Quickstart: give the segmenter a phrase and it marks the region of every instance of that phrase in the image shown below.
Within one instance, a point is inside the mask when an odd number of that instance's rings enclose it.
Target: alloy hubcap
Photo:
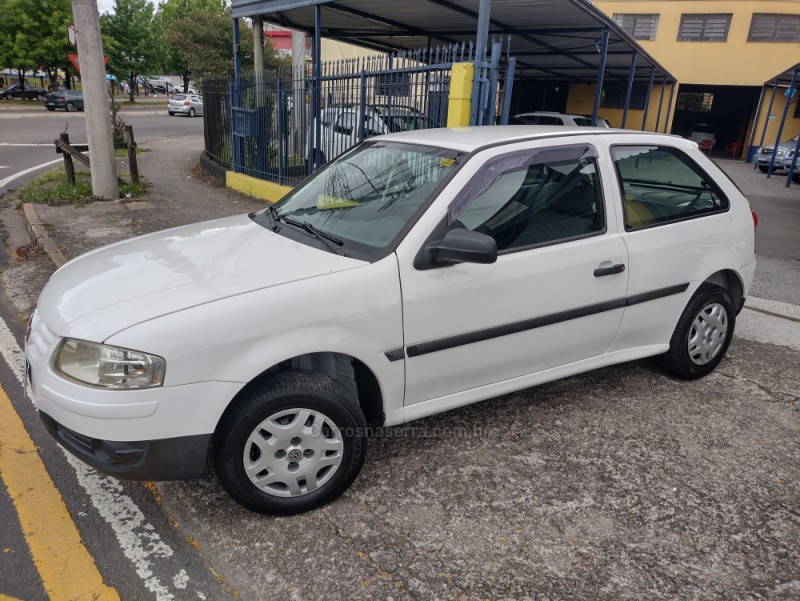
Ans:
[[[265,419],[252,431],[245,444],[243,455],[243,466],[252,483],[265,493],[280,497],[297,497],[313,492],[331,480],[342,462],[344,446],[342,434],[333,421],[321,412],[298,408],[278,412]]]
[[[718,303],[713,303],[703,308],[695,318],[690,331],[687,343],[688,354],[692,362],[697,365],[706,365],[718,355],[727,339],[728,325],[728,315],[726,309]]]

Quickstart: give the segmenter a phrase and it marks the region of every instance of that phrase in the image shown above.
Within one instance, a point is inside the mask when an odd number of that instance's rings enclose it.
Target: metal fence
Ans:
[[[208,80],[203,83],[206,151],[211,158],[227,169],[286,185],[295,185],[316,168],[366,138],[384,133],[446,126],[451,67],[454,62],[473,61],[473,46],[464,44],[435,49],[404,52],[323,63],[319,73],[280,70],[242,76],[239,80]]]

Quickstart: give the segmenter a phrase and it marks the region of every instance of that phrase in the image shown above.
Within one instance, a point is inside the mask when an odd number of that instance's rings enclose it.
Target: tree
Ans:
[[[232,22],[228,8],[222,12],[206,9],[197,9],[191,14],[164,24],[165,39],[186,67],[187,73],[197,80],[210,77],[221,77],[233,74],[234,68],[232,45]],[[279,56],[269,40],[265,38],[265,67],[272,68],[288,65],[287,61]],[[253,68],[253,42],[248,43],[243,35],[240,58],[243,68]]]
[[[153,4],[146,0],[115,0],[115,14],[104,14],[101,20],[101,25],[104,36],[104,49],[109,58],[108,70],[122,80],[128,79],[130,89],[129,96],[132,103],[138,76],[161,70],[165,56],[164,44],[155,17]]]
[[[157,14],[157,20],[165,39],[165,65],[168,72],[179,74],[183,82],[183,91],[187,92],[189,87],[191,72],[181,48],[185,40],[171,35],[174,31],[175,23],[185,18],[202,18],[209,14],[226,15],[226,5],[224,0],[167,0],[160,5]]]
[[[26,69],[41,69],[47,71],[51,87],[55,88],[59,68],[63,69],[67,66],[69,49],[67,37],[67,26],[72,20],[71,0],[6,0],[0,25],[0,63],[8,65],[20,71],[20,84],[24,87],[24,73]]]

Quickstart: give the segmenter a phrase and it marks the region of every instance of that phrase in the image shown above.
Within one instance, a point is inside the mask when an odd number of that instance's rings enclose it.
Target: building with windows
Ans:
[[[787,139],[800,132],[800,116],[797,99],[783,83],[768,112],[773,87],[768,84],[778,75],[800,62],[800,1],[790,0],[595,0],[595,4],[677,78],[679,84],[673,105],[671,132],[688,137],[693,128],[702,127],[715,133],[715,152],[723,153],[727,149],[736,156],[747,146],[755,129],[755,145],[760,141],[766,123],[765,142],[771,143],[775,141],[786,103],[790,103],[782,138]],[[589,91],[573,85],[565,110],[576,110],[582,106]],[[604,89],[604,115],[614,121],[618,90]],[[644,92],[639,85],[632,96],[632,108],[643,101]],[[763,110],[757,110],[763,97]]]

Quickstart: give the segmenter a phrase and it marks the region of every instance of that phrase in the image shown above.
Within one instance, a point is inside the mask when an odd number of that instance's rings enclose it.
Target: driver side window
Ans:
[[[581,151],[587,147],[578,147],[570,158],[568,149],[557,149],[554,153],[540,152],[530,161],[513,161],[505,168],[495,169],[497,175],[484,183],[473,197],[461,201],[462,207],[454,218],[453,227],[462,227],[494,237],[499,252],[552,244],[598,234],[605,231],[604,207],[594,158]]]

